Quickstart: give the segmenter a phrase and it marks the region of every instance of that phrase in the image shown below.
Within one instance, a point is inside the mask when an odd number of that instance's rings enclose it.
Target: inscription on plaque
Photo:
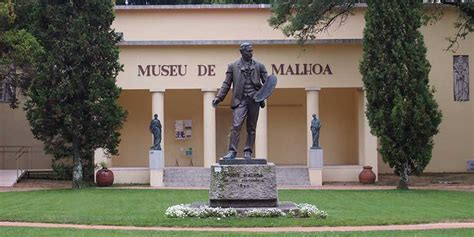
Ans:
[[[270,163],[269,164],[259,165],[216,165],[211,168],[211,179],[209,197],[211,205],[214,203],[217,205],[221,205],[241,203],[247,202],[259,205],[265,205],[272,206],[276,205],[278,197],[277,195],[276,176],[275,165]]]

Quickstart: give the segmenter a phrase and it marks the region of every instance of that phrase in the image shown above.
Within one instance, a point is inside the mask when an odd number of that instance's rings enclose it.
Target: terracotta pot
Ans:
[[[110,186],[113,184],[114,180],[114,175],[112,171],[105,168],[101,168],[103,169],[98,170],[96,174],[96,180],[97,186],[101,187],[105,187]]]
[[[359,179],[360,183],[367,184],[371,184],[375,183],[376,177],[375,173],[372,171],[372,167],[370,166],[364,166],[362,171],[361,171],[359,175]]]

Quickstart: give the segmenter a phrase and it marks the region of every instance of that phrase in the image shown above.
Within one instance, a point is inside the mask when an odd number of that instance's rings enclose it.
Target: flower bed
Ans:
[[[291,209],[287,212],[284,211],[278,208],[255,208],[239,211],[234,208],[226,208],[203,206],[197,207],[193,207],[189,204],[181,204],[172,206],[167,209],[165,213],[166,217],[171,218],[180,218],[193,217],[202,218],[215,217],[219,218],[234,217],[285,217],[308,218],[317,218],[325,219],[328,215],[326,211],[320,210],[315,205],[304,203],[300,204],[296,204],[296,208]]]

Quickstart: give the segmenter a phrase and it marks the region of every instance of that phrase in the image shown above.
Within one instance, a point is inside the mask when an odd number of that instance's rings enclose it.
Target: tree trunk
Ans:
[[[408,172],[408,161],[407,161],[403,164],[402,171],[400,174],[400,179],[399,184],[397,188],[398,189],[408,190],[408,181],[409,177]]]
[[[72,188],[75,189],[80,189],[82,186],[83,173],[82,170],[82,162],[80,150],[80,146],[79,139],[75,138],[73,142],[73,177]]]

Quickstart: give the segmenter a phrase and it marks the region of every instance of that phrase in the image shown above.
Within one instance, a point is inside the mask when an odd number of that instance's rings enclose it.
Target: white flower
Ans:
[[[170,218],[175,218],[196,217],[200,218],[217,217],[217,221],[222,219],[220,218],[233,217],[237,216],[237,211],[233,208],[223,208],[217,207],[201,206],[198,208],[191,208],[191,204],[178,204],[170,207],[165,211],[165,215]],[[304,203],[299,203],[301,204],[296,204],[296,208],[290,210],[288,214],[277,208],[256,208],[250,209],[240,214],[239,216],[246,217],[283,217],[287,216],[292,217],[309,218],[307,217],[318,218],[326,218],[329,214],[323,210],[319,210],[316,206],[310,204]]]

